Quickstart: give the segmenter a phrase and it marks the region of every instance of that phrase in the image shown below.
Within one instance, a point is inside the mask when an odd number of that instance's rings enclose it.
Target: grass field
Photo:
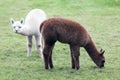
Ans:
[[[17,0],[0,0],[0,80],[120,80],[120,0],[23,0],[25,1]],[[12,16],[15,20],[19,20],[21,17],[25,17],[28,12],[32,9],[34,9],[35,8],[39,8],[43,9],[46,13],[48,18],[51,17],[62,17],[66,18],[71,19],[80,23],[85,26],[85,27],[89,32],[91,34],[92,38],[96,44],[97,48],[99,49],[103,48],[105,51],[105,55],[106,59],[105,68],[99,69],[101,68],[96,67],[96,66],[90,58],[87,53],[82,47],[81,49],[80,62],[81,66],[79,70],[72,70],[71,67],[69,47],[68,45],[57,42],[53,52],[53,59],[54,69],[50,70],[46,70],[45,71],[43,62],[36,51],[35,47],[33,45],[33,53],[31,57],[26,57],[26,51],[27,53],[26,44],[26,40],[25,36],[18,35],[12,32],[12,29],[9,20]]]

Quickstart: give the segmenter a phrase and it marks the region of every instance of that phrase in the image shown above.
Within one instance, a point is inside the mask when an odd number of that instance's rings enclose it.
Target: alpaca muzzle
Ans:
[[[18,33],[18,30],[15,30],[15,33]]]
[[[105,61],[102,61],[100,67],[99,65],[100,68],[104,67],[104,65]]]

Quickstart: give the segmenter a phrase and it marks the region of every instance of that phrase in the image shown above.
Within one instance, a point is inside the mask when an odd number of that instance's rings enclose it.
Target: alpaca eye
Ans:
[[[13,26],[13,28],[16,28],[16,26]]]
[[[17,26],[20,28],[21,28],[21,26]]]

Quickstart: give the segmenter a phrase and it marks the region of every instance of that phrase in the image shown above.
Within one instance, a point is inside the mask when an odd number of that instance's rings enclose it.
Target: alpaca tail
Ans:
[[[45,21],[43,21],[40,26],[40,32],[41,32]]]

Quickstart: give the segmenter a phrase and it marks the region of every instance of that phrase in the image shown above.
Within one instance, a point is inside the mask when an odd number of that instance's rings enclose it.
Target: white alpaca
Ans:
[[[32,50],[32,36],[35,36],[36,42],[36,46],[38,51],[41,56],[41,57],[43,60],[42,49],[41,34],[39,30],[41,23],[46,19],[46,15],[45,12],[40,9],[34,9],[30,11],[26,17],[25,21],[25,23],[23,18],[22,17],[20,21],[14,21],[13,17],[12,19],[11,17],[10,22],[13,28],[13,31],[18,34],[21,34],[27,36],[27,41],[28,47],[27,52],[27,56],[31,56],[32,52],[31,48]]]

